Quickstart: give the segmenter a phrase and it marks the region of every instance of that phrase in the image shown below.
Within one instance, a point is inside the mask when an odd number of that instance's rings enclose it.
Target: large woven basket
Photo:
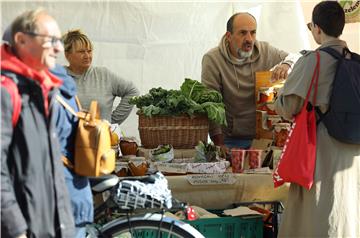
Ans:
[[[206,142],[209,128],[209,124],[207,116],[203,115],[199,115],[194,117],[185,116],[155,116],[149,117],[139,114],[139,131],[141,142],[143,147],[148,148],[154,148],[162,144],[171,144],[174,148],[181,149],[187,149],[194,148],[198,143],[200,141]]]

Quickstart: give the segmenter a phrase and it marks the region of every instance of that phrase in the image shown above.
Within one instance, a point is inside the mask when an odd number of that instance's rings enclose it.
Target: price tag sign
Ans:
[[[231,173],[225,173],[223,174],[203,174],[187,175],[186,178],[189,183],[193,185],[210,185],[229,184],[233,184],[237,181],[236,180],[235,176]]]

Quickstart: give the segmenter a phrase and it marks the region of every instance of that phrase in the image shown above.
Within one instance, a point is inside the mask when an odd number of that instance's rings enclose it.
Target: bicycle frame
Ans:
[[[110,186],[107,186],[107,189],[97,193],[104,195],[102,196],[108,198],[95,208],[94,214],[98,221],[87,226],[87,238],[106,237],[113,237],[113,233],[127,234],[132,235],[129,237],[137,237],[139,233],[143,232],[148,229],[152,231],[152,234],[157,234],[150,237],[164,237],[160,234],[166,234],[170,237],[184,237],[203,238],[203,235],[190,225],[182,221],[164,215],[164,212],[170,210],[163,208],[151,208],[129,209],[125,209],[120,207],[112,200],[110,196],[105,196],[114,185]],[[183,210],[185,213],[186,207],[183,203],[176,202],[175,209]],[[120,217],[114,218],[114,214],[116,215],[121,214]]]
[[[203,237],[201,233],[200,233],[194,228],[190,225],[186,223],[179,220],[173,219],[175,218],[166,217],[161,214],[150,213],[146,213],[148,214],[133,216],[129,218],[131,219],[123,218],[119,218],[109,222],[102,226],[99,230],[95,229],[95,234],[97,235],[93,237],[103,237],[102,235],[107,231],[113,229],[117,227],[128,227],[130,231],[131,234],[136,232],[136,227],[131,227],[131,223],[136,223],[136,221],[152,221],[156,222],[160,225],[161,224],[171,224],[171,228],[168,230],[175,230],[175,227],[179,228],[188,232],[192,234],[193,236],[198,238]],[[160,229],[162,227],[158,227],[160,231]],[[131,230],[133,229],[134,231]]]

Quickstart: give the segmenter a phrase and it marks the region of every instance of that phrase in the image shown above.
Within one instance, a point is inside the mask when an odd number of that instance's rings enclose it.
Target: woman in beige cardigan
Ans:
[[[342,143],[329,135],[325,126],[322,122],[317,125],[317,146],[316,165],[314,177],[314,183],[310,191],[296,184],[291,184],[284,216],[280,228],[279,237],[299,237],[303,238],[314,237],[360,237],[360,145]],[[304,54],[295,65],[285,84],[283,91],[275,103],[277,113],[288,119],[299,113],[311,81],[316,62],[316,53],[312,51]],[[321,46],[318,48],[330,47],[341,52],[347,44],[339,38],[344,27],[345,18],[343,8],[335,1],[325,1],[316,5],[312,14],[312,22],[308,26],[315,41]],[[316,104],[323,113],[328,109],[331,92],[337,64],[337,60],[324,51],[320,51],[320,71]],[[309,101],[313,99],[311,93]]]

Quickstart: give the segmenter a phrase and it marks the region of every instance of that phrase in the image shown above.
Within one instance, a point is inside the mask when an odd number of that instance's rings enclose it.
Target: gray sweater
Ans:
[[[209,87],[218,91],[222,94],[226,112],[227,127],[221,127],[212,123],[209,132],[211,136],[222,134],[226,137],[231,137],[245,139],[251,139],[255,138],[256,118],[255,91],[255,72],[269,70],[276,65],[285,60],[288,55],[288,53],[271,46],[266,42],[255,41],[254,50],[252,56],[241,62],[236,61],[230,54],[227,41],[224,35],[218,47],[212,49],[203,56],[202,63],[202,70],[201,79],[202,83]]]
[[[67,68],[68,73],[74,78],[77,85],[77,94],[84,109],[89,109],[91,101],[94,100],[98,101],[98,105],[100,106],[100,110],[101,118],[113,123],[121,124],[128,116],[134,106],[129,104],[129,100],[131,97],[139,95],[139,91],[132,82],[123,79],[113,73],[105,67],[93,67],[91,66],[85,73],[78,75],[72,72]],[[116,96],[121,97],[121,101],[120,102],[114,111],[112,111],[113,103]]]

